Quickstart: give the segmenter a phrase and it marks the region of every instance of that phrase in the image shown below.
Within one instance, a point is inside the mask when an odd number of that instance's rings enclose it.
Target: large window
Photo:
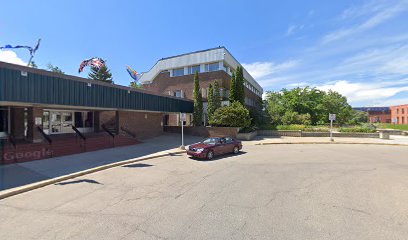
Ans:
[[[188,67],[188,73],[191,74],[195,74],[196,72],[200,73],[200,65],[194,65],[196,66],[192,66]]]
[[[217,62],[215,63],[207,64],[205,65],[206,71],[207,72],[218,71],[219,69],[219,63]]]
[[[0,108],[0,137],[3,137],[7,135],[8,129],[8,109],[4,108]]]
[[[75,127],[78,128],[92,128],[94,124],[93,123],[93,112],[75,112]]]
[[[184,74],[184,68],[180,68],[176,69],[173,69],[173,76],[175,77],[179,76],[183,76]]]

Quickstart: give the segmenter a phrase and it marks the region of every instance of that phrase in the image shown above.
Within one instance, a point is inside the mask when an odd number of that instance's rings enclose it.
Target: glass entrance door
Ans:
[[[73,125],[73,112],[69,111],[50,111],[45,114],[45,115],[50,116],[49,123],[46,121],[43,122],[50,125],[49,129],[49,133],[51,134],[64,133],[72,133],[73,131],[72,127]]]

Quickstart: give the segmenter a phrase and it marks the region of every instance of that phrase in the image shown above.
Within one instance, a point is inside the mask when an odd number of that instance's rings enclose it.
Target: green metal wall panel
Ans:
[[[118,87],[93,84],[89,87],[87,82],[72,80],[68,77],[64,78],[29,72],[27,76],[22,76],[21,71],[4,67],[0,67],[0,101],[17,102],[21,102],[37,104],[45,104],[75,106],[107,108],[130,110],[139,110],[169,112],[185,112],[189,113],[193,112],[193,103],[189,101],[151,94],[143,92],[133,91],[128,92],[128,90]]]

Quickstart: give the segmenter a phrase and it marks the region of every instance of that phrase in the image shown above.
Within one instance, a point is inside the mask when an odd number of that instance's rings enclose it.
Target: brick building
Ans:
[[[218,80],[221,89],[222,105],[229,105],[228,99],[232,73],[240,64],[230,53],[224,46],[210,49],[188,53],[171,57],[161,59],[153,66],[151,70],[142,75],[141,80],[144,89],[157,93],[193,100],[194,78],[195,71],[199,73],[200,86],[204,104],[204,113],[203,122],[206,123],[207,119],[207,108],[208,86]],[[245,88],[245,104],[250,107],[254,107],[261,102],[263,89],[248,72],[244,68]],[[179,116],[174,114],[170,114],[166,116],[165,125],[179,125]],[[189,115],[186,125],[190,125],[193,117]]]
[[[6,163],[39,159],[51,156],[57,156],[122,145],[134,144],[143,139],[157,136],[163,133],[163,122],[166,114],[184,112],[193,113],[193,103],[189,100],[102,82],[11,64],[0,62],[0,163]],[[40,153],[50,153],[46,157]]]
[[[408,124],[408,104],[403,105],[391,106],[391,118],[393,123],[398,124]]]
[[[367,112],[368,116],[368,122],[371,123],[391,123],[391,111],[390,107],[362,107],[358,108],[354,108],[355,110]]]

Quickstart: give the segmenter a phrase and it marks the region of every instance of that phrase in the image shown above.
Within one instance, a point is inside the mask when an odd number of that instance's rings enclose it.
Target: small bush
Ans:
[[[237,102],[233,102],[230,106],[225,106],[217,109],[212,116],[212,117],[209,121],[210,125],[214,126],[225,127],[243,127],[241,128],[249,127],[251,123],[251,118],[250,118],[248,109],[245,108],[241,103]]]
[[[303,130],[307,127],[304,125],[293,124],[291,125],[280,125],[276,126],[276,129],[279,130],[292,130],[294,131],[299,130]]]
[[[339,132],[343,132],[360,133],[372,133],[376,132],[376,129],[370,126],[366,125],[363,125],[361,126],[348,127],[346,128],[344,127],[339,129]]]

